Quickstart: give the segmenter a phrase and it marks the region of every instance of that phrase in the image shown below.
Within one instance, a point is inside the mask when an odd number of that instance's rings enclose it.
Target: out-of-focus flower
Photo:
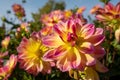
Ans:
[[[17,56],[15,56],[14,54],[10,56],[10,58],[6,63],[6,64],[1,67],[0,68],[0,76],[1,80],[8,80],[8,78],[11,74],[13,70],[16,65],[17,61]]]
[[[113,21],[111,22],[118,20],[120,20],[120,2],[115,6],[111,3],[106,4],[104,7],[105,8],[97,7],[92,9],[95,10],[96,8],[99,10],[96,10],[96,18],[101,21],[105,21],[106,23],[106,21],[110,22]]]
[[[20,27],[17,28],[17,32],[19,32],[23,30],[26,32],[28,32],[28,28],[29,24],[27,23],[22,23],[21,22]]]
[[[6,50],[8,46],[10,41],[10,36],[6,36],[8,37],[5,37],[4,41],[3,39],[1,43],[2,47],[6,48]]]
[[[57,23],[61,21],[62,19],[63,21],[64,15],[63,17],[63,12],[59,10],[54,10],[56,11],[52,11],[51,13],[43,15],[40,20],[43,21],[41,22],[47,26],[52,26]]]
[[[64,19],[66,20],[70,18],[73,14],[74,13],[70,10],[66,10],[65,12],[64,10]]]
[[[78,8],[78,9],[76,13],[77,14],[82,14],[83,12],[83,10],[84,12],[86,8],[85,7],[82,7]]]
[[[97,60],[96,64],[93,66],[89,67],[85,67],[84,71],[74,70],[70,70],[69,72],[69,76],[77,80],[80,78],[82,78],[84,80],[99,80],[99,75],[96,73],[99,72],[103,73],[108,71],[108,69],[102,64]],[[79,74],[79,75],[78,76],[78,74]]]
[[[116,30],[115,33],[115,37],[118,43],[120,43],[120,28]]]
[[[84,71],[84,72],[79,71],[79,74],[82,76],[83,80],[100,80],[99,77],[99,76],[95,70],[91,67],[86,67]]]
[[[19,27],[16,29],[16,33],[15,34],[16,38],[20,38],[18,37],[23,36],[28,33],[29,33],[29,25],[31,24],[27,23],[21,23]]]
[[[31,36],[32,37],[28,39],[24,37],[21,42],[17,49],[18,53],[18,59],[20,60],[18,60],[20,64],[20,68],[26,69],[25,70],[29,73],[30,73],[34,75],[36,75],[40,72],[46,73],[50,73],[51,70],[50,63],[43,60],[42,58],[44,54],[48,49],[48,48],[43,45],[41,41],[41,36],[39,32],[38,33],[34,32]]]
[[[103,30],[100,28],[95,28],[93,24],[90,24],[82,25],[82,21],[81,23],[80,19],[71,19],[65,22],[61,22],[54,26],[54,33],[47,36],[43,38],[43,43],[47,46],[54,49],[48,51],[44,56],[44,60],[53,61],[55,60],[56,61],[56,65],[60,70],[64,72],[64,71],[68,71],[72,69],[77,69],[84,70],[85,66],[91,66],[96,64],[96,59],[103,56],[105,51],[104,50],[100,45],[101,43],[104,39],[105,38],[103,34],[102,36]]]
[[[43,22],[42,23],[47,27],[44,27],[41,31],[42,34],[44,35],[48,34],[52,32],[52,27],[56,24],[63,20],[64,18],[63,12],[59,10],[55,10],[55,11],[50,12],[52,13],[42,15],[41,19],[39,20]]]
[[[95,70],[91,67],[86,67],[84,71],[77,71],[79,72],[72,70],[69,71],[69,76],[77,80],[81,79],[84,80],[99,80],[99,76]]]
[[[12,8],[15,13],[16,16],[20,19],[25,16],[25,11],[23,7],[19,4],[16,4],[12,5]]]

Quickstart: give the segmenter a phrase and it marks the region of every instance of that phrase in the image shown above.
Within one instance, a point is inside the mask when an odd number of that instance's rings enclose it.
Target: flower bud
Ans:
[[[6,50],[10,41],[10,36],[6,37],[5,37],[4,41],[3,39],[1,43],[2,47],[6,48]]]
[[[115,32],[115,37],[118,43],[120,43],[120,29],[117,29]]]

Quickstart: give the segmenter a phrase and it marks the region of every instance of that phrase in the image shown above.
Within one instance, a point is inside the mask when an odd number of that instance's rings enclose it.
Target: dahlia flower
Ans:
[[[98,7],[97,9],[99,10],[96,10],[96,18],[101,21],[107,21],[116,20],[120,20],[120,2],[115,6],[111,3],[106,4],[104,7],[105,8]]]
[[[43,15],[41,19],[42,23],[46,25],[47,26],[52,26],[62,20],[63,20],[64,16],[63,17],[63,12],[59,10],[54,10],[56,11],[52,11],[51,13]]]
[[[20,68],[24,69],[29,73],[34,74],[32,75],[36,75],[40,72],[46,73],[50,73],[50,68],[51,70],[50,63],[43,60],[42,58],[44,54],[48,49],[48,48],[43,45],[41,41],[41,38],[39,32],[38,33],[34,32],[29,39],[28,39],[24,37],[21,42],[17,49],[18,53],[18,61],[20,64]]]
[[[11,74],[16,65],[17,61],[17,56],[15,56],[14,54],[10,56],[10,58],[6,63],[6,64],[1,67],[0,68],[0,79],[3,80],[7,80],[8,78]]]
[[[54,28],[54,32],[51,34],[47,36],[46,36],[42,39],[44,44],[49,47],[53,49],[51,50],[50,50],[44,55],[43,59],[47,61],[55,61],[56,63],[57,68],[64,72],[64,71],[68,71],[72,69],[78,69],[82,70],[87,66],[91,66],[96,64],[96,59],[97,59],[101,57],[105,54],[104,47],[103,49],[100,45],[104,39],[105,38],[103,34],[102,36],[103,30],[104,29],[99,28],[95,28],[93,24],[90,24],[82,25],[82,21],[81,23],[80,19],[71,19],[65,22],[61,22],[55,25]]]
[[[41,31],[42,34],[45,35],[46,35],[52,32],[52,27],[56,24],[60,22],[60,21],[64,19],[64,15],[62,11],[58,10],[54,10],[56,11],[52,11],[51,13],[42,15],[41,19],[40,19],[42,22],[46,27],[44,27]]]

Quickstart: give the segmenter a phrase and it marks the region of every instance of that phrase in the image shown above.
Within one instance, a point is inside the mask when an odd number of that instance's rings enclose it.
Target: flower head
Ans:
[[[8,37],[5,37],[4,41],[3,39],[1,43],[2,47],[6,48],[6,50],[8,46],[10,41],[10,36],[6,36]]]
[[[20,67],[24,69],[29,73],[36,75],[40,72],[44,72],[43,73],[45,72],[50,73],[50,68],[51,70],[50,65],[50,63],[43,60],[42,58],[44,54],[48,49],[48,48],[43,45],[41,41],[41,38],[39,32],[38,33],[34,32],[31,36],[31,38],[27,39],[28,38],[23,38],[20,44],[17,49],[18,53],[18,59],[20,60],[18,60],[20,64]]]
[[[12,4],[13,11],[14,11],[16,16],[20,19],[25,16],[25,11],[23,7],[19,4],[14,4],[13,6]]]
[[[115,6],[111,3],[109,3],[105,5],[104,8],[98,7],[100,6],[94,7],[93,11],[95,8],[96,14],[96,18],[101,21],[105,22],[109,21],[113,20],[111,21],[116,20],[120,20],[120,3],[119,3]],[[97,9],[97,10],[96,11],[96,9]],[[94,13],[95,13],[95,12],[94,11]]]
[[[11,74],[13,70],[16,65],[17,61],[17,56],[15,56],[14,54],[10,56],[10,58],[6,63],[6,64],[1,67],[0,68],[0,80],[2,77],[2,80],[7,80],[8,78]]]
[[[81,69],[81,70],[85,68],[85,66],[91,66],[96,64],[96,59],[104,55],[104,50],[100,45],[103,40],[104,40],[104,36],[102,35],[103,31],[101,28],[95,28],[93,24],[90,24],[82,25],[82,21],[81,23],[80,19],[71,19],[65,22],[61,22],[58,24],[54,26],[54,30],[53,34],[51,34],[43,38],[43,43],[47,46],[53,48],[53,49],[49,51],[44,55],[44,59],[50,61],[56,61],[56,66],[62,71],[68,71],[72,69]]]
[[[63,20],[64,19],[64,15],[62,11],[58,10],[54,10],[56,11],[52,11],[51,13],[42,15],[41,19],[40,19],[45,26],[41,31],[42,36],[43,35],[46,35],[52,32],[52,27],[56,24]]]
[[[47,26],[52,26],[57,23],[61,21],[62,19],[63,21],[64,15],[63,17],[63,12],[59,10],[54,10],[56,11],[52,11],[51,13],[43,15],[41,19],[42,23],[46,25]]]

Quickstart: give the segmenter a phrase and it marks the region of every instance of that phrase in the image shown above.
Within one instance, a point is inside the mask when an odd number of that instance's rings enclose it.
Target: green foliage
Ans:
[[[102,2],[106,4],[111,0],[99,0]]]

